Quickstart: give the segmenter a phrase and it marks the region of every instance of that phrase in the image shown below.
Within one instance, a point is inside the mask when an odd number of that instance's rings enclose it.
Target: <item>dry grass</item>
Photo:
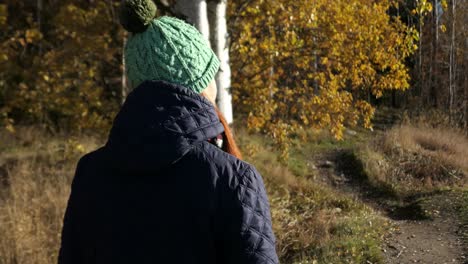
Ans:
[[[45,171],[43,167],[36,162],[32,161],[19,161],[14,168],[9,171],[9,175],[12,175],[9,195],[5,199],[0,209],[2,227],[0,231],[2,239],[0,253],[6,263],[52,263],[56,261],[57,246],[59,239],[61,221],[66,203],[69,180],[62,176],[69,174],[68,170],[53,170]]]
[[[0,186],[0,263],[4,264],[23,263],[56,263],[63,215],[69,193],[69,188],[75,165],[78,158],[83,152],[93,147],[94,143],[90,141],[86,145],[78,144],[73,140],[48,136],[44,133],[33,129],[20,129],[17,134],[0,133],[2,139],[0,147],[1,152],[0,165],[3,180]]]
[[[282,263],[365,263],[369,261],[373,263],[382,263],[381,254],[379,247],[379,236],[386,227],[386,222],[370,208],[349,197],[313,180],[312,172],[307,169],[307,163],[311,162],[310,155],[296,156],[289,166],[283,166],[277,162],[278,152],[273,145],[267,143],[265,139],[259,136],[248,135],[240,130],[241,146],[245,153],[247,160],[254,164],[261,173],[266,183],[271,204],[274,230],[278,241],[278,251]],[[317,149],[321,150],[332,144],[329,139],[320,137],[320,142],[301,144],[300,151]]]
[[[447,165],[461,169],[466,175],[468,172],[468,138],[458,131],[447,128],[434,128],[406,125],[404,125],[393,129],[387,134],[385,143],[386,149],[401,148],[413,152],[417,152],[427,156],[433,157],[435,160],[439,160]]]
[[[265,180],[271,202],[274,229],[278,240],[278,251],[282,263],[364,263],[368,260],[374,263],[381,263],[379,244],[379,238],[384,222],[382,218],[364,205],[327,187],[313,182],[304,175],[291,172],[290,168],[277,162],[278,151],[268,144],[265,138],[241,134],[244,152],[248,158],[262,173]],[[66,135],[52,137],[34,128],[23,128],[13,135],[0,131],[0,178],[5,179],[0,182],[0,264],[32,263],[47,264],[56,262],[63,214],[69,193],[71,179],[78,159],[83,153],[95,148],[95,140],[81,136],[74,139]],[[297,158],[297,163],[305,163],[309,161]]]
[[[404,193],[410,193],[414,191],[425,191],[448,187],[464,187],[468,182],[468,138],[459,131],[448,128],[436,128],[419,125],[407,125],[397,126],[388,131],[379,139],[371,142],[362,152],[367,174],[373,179],[393,185],[397,191]]]
[[[379,246],[381,235],[387,228],[385,220],[371,209],[358,201],[313,180],[315,175],[308,163],[314,163],[310,153],[328,151],[335,148],[355,148],[352,142],[337,143],[325,136],[317,135],[313,141],[299,144],[288,167],[277,162],[279,151],[263,137],[251,135],[239,131],[241,146],[248,161],[254,164],[264,177],[271,203],[274,230],[278,240],[278,252],[283,263],[383,263]],[[70,182],[79,156],[97,147],[96,140],[82,136],[74,138],[68,135],[51,137],[35,128],[25,128],[12,135],[0,130],[0,264],[27,263],[54,263],[57,257],[62,219],[69,192]],[[362,169],[372,183],[403,187],[411,191],[421,187],[428,187],[462,185],[467,180],[468,162],[468,142],[466,137],[456,131],[405,125],[386,132],[377,142],[373,141],[356,156],[362,163]],[[363,142],[367,139],[358,139]]]

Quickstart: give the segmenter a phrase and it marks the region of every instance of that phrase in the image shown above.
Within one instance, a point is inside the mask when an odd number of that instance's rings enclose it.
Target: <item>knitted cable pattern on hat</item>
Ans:
[[[161,80],[181,85],[199,93],[203,91],[214,78],[219,68],[219,61],[206,40],[197,29],[181,20],[172,17],[165,16],[152,20],[143,32],[135,32],[128,39],[124,52],[126,63],[126,72],[128,81],[131,88],[134,88],[146,80]]]

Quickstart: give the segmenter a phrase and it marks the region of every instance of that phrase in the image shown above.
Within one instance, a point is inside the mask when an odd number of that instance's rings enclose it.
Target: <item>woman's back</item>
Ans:
[[[224,131],[214,108],[206,99],[184,87],[161,81],[145,81],[131,93],[115,121],[106,146],[82,158],[78,166],[65,219],[59,263],[277,263],[268,202],[261,177],[251,165],[241,161],[208,142]]]

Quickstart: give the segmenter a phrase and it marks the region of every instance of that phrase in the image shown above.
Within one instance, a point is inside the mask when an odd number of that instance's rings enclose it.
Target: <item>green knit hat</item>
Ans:
[[[156,7],[152,0],[125,0],[120,10],[120,20],[123,27],[133,34],[128,38],[124,52],[127,77],[130,87],[134,88],[146,80],[161,80],[181,85],[190,89],[197,93],[202,92],[214,78],[219,68],[219,61],[207,42],[200,32],[192,26],[179,19],[165,16],[156,19]]]

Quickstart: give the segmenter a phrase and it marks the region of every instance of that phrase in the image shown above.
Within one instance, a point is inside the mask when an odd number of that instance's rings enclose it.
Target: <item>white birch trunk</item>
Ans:
[[[205,0],[178,0],[175,5],[175,9],[176,13],[180,14],[186,17],[188,23],[193,24],[203,35],[207,41],[209,41],[210,27],[208,21],[208,15],[207,4]]]
[[[122,84],[121,93],[121,104],[123,105],[125,101],[127,96],[130,92],[128,85],[126,73],[126,63],[124,53],[127,40],[127,37],[124,37],[122,48],[122,67],[121,86]]]
[[[217,89],[218,87],[217,103],[218,107],[228,123],[232,125],[233,121],[232,96],[229,90],[231,85],[231,71],[229,63],[229,50],[227,40],[228,35],[227,28],[226,12],[227,6],[227,0],[221,0],[217,1],[213,1],[208,4],[210,28],[211,42],[212,47],[215,53],[218,57],[220,61],[220,69],[216,77]]]
[[[123,105],[125,101],[127,96],[130,92],[130,90],[128,86],[128,84],[126,72],[126,67],[125,52],[125,48],[127,41],[127,36],[124,36],[124,37],[122,45],[122,55],[121,59],[122,65],[121,86],[121,104]],[[125,0],[121,0],[121,4],[123,4]],[[127,33],[130,34],[132,33]]]

